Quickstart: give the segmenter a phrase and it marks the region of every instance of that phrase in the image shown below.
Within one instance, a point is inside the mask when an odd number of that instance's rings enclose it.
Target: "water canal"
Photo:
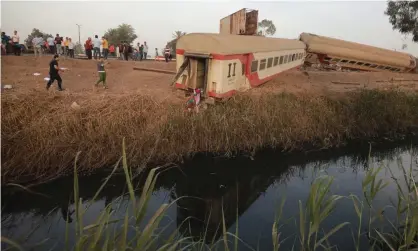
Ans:
[[[344,196],[355,195],[363,197],[361,183],[369,166],[385,166],[377,177],[386,180],[391,180],[389,169],[396,175],[401,176],[400,164],[408,168],[412,165],[414,169],[418,169],[417,157],[418,145],[415,139],[399,143],[383,144],[374,145],[371,154],[371,165],[368,164],[370,146],[366,144],[334,150],[293,154],[284,154],[271,151],[264,151],[253,157],[239,156],[228,158],[197,156],[187,161],[180,167],[164,171],[159,178],[149,204],[146,218],[150,218],[163,202],[171,202],[180,197],[183,197],[171,206],[161,224],[165,229],[161,234],[163,238],[180,226],[183,233],[198,240],[206,233],[207,242],[222,239],[221,229],[219,225],[222,221],[222,207],[225,215],[225,223],[230,232],[235,233],[236,223],[239,227],[239,236],[246,244],[240,243],[240,250],[251,250],[248,246],[257,250],[272,250],[272,225],[282,199],[286,197],[280,231],[280,238],[284,241],[281,250],[290,250],[294,244],[298,250],[298,200],[304,202],[308,196],[311,184],[315,178],[321,175],[328,175],[335,178],[331,188],[332,193]],[[19,243],[30,250],[62,250],[65,245],[65,233],[68,226],[68,242],[70,246],[74,240],[75,221],[73,198],[73,177],[67,177],[33,188],[30,192],[19,189],[2,188],[2,235]],[[112,215],[116,219],[122,219],[130,206],[129,195],[120,196],[127,192],[125,176],[121,173],[113,175],[108,184],[87,212],[84,219],[84,225],[92,224],[105,206],[111,204]],[[337,204],[336,210],[321,224],[325,232],[341,222],[350,222],[328,240],[340,250],[355,250],[351,232],[357,232],[358,220],[352,202],[349,198],[343,198]],[[91,200],[108,174],[106,171],[87,177],[79,177],[80,195],[84,202]],[[389,184],[375,199],[374,206],[379,209],[391,204],[397,195],[395,184]],[[395,209],[385,208],[385,218],[393,220],[396,214]],[[364,237],[361,242],[361,251],[369,247],[368,239]],[[378,228],[388,227],[388,222],[376,222]],[[139,179],[135,181],[140,188],[145,179]],[[367,229],[367,223],[363,222],[362,229]],[[180,224],[186,220],[189,224]]]

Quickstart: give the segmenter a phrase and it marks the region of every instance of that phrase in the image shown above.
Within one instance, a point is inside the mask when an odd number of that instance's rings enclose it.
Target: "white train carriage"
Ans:
[[[303,63],[305,55],[305,45],[302,41],[288,39],[270,38],[255,36],[231,35],[211,34],[193,33],[181,37],[177,42],[176,56],[177,60],[177,74],[174,79],[175,87],[181,89],[193,89],[200,88],[204,96],[216,98],[224,98],[232,96],[239,91],[243,91],[260,85],[274,78],[279,74],[283,72],[291,69],[300,67]]]

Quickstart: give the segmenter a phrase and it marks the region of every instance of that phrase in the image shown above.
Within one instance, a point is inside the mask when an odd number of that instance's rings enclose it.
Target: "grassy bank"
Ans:
[[[414,250],[418,249],[418,191],[416,179],[416,166],[411,152],[410,166],[403,166],[400,160],[397,176],[389,166],[373,166],[370,161],[361,183],[362,196],[349,195],[343,196],[333,193],[331,187],[334,181],[333,177],[320,175],[312,181],[307,198],[303,201],[297,200],[299,212],[295,212],[295,217],[289,218],[282,217],[285,203],[290,203],[283,197],[272,222],[271,235],[272,250],[283,250],[284,243],[292,243],[292,250],[341,250],[350,242],[354,243],[355,250]],[[181,226],[189,224],[187,219],[180,223],[179,227],[168,235],[165,231],[168,227],[163,221],[169,209],[185,197],[179,197],[169,204],[163,204],[147,219],[146,214],[161,168],[155,168],[150,171],[146,180],[139,189],[133,181],[132,169],[127,166],[126,152],[123,151],[122,161],[114,166],[114,171],[121,166],[126,179],[126,192],[120,196],[129,198],[129,205],[121,206],[121,200],[116,200],[105,206],[90,224],[85,223],[87,213],[94,204],[112,176],[113,172],[106,178],[91,200],[85,201],[80,197],[78,171],[74,164],[74,183],[73,198],[75,210],[75,227],[67,225],[62,237],[65,242],[59,246],[53,246],[60,250],[202,250],[239,250],[240,246],[245,246],[247,250],[259,250],[250,246],[240,239],[237,208],[236,225],[232,232],[228,232],[225,222],[224,205],[228,206],[228,202],[222,204],[222,213],[217,231],[221,233],[219,240],[207,239],[206,232],[198,241],[188,236],[187,232],[181,231]],[[330,229],[325,230],[323,226],[327,219],[338,211],[336,205],[343,200],[350,201],[357,217],[353,222],[343,222],[337,218]],[[396,192],[389,205],[376,206],[377,197],[389,186],[395,187]],[[16,248],[11,250],[31,250],[32,246],[27,245],[23,242],[2,237],[3,248]],[[352,236],[345,236],[337,243],[332,243],[331,238],[344,228],[349,228]],[[286,236],[282,234],[287,226],[296,224],[297,232]],[[112,207],[127,211],[117,217]],[[49,240],[49,237],[35,245],[39,249]],[[388,211],[396,212],[395,218],[387,218]],[[388,178],[378,178],[381,172],[389,173]],[[375,223],[389,223],[389,228],[384,228]],[[69,234],[76,236],[73,241],[69,241]],[[214,221],[209,213],[207,221]]]
[[[239,151],[253,152],[262,147],[272,147],[288,150],[302,150],[307,147],[324,148],[338,146],[352,139],[365,139],[379,137],[396,138],[402,134],[418,131],[418,95],[392,91],[360,91],[346,94],[342,97],[313,97],[308,95],[272,94],[260,97],[242,95],[197,114],[191,116],[183,112],[183,105],[170,102],[157,102],[150,97],[133,94],[129,96],[98,96],[80,101],[81,109],[75,110],[70,108],[71,103],[78,98],[70,95],[60,96],[43,93],[29,93],[18,96],[2,95],[2,182],[24,182],[28,180],[45,180],[69,173],[76,153],[80,151],[78,163],[80,172],[87,172],[114,163],[119,159],[122,139],[125,138],[127,143],[127,157],[131,166],[136,166],[153,161],[169,162],[178,160],[183,156],[199,152],[233,153]]]

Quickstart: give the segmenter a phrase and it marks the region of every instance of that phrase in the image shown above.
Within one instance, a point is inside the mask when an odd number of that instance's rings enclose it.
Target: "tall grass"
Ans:
[[[418,246],[418,191],[416,179],[416,171],[413,167],[412,153],[410,169],[405,169],[400,161],[399,166],[404,177],[402,182],[393,174],[391,168],[386,168],[390,173],[398,193],[397,201],[392,204],[397,213],[397,222],[384,219],[390,223],[391,227],[390,231],[383,231],[372,224],[378,218],[385,218],[381,208],[374,208],[373,203],[379,193],[383,193],[388,183],[378,178],[378,174],[383,170],[384,166],[375,167],[370,164],[362,182],[363,198],[352,195],[345,197],[333,194],[331,189],[334,179],[328,176],[319,176],[312,182],[308,196],[305,202],[299,201],[298,227],[299,232],[294,239],[292,250],[338,250],[338,246],[332,245],[330,238],[343,228],[351,227],[353,240],[356,250],[361,250],[360,240],[368,238],[371,250],[416,250]],[[241,245],[250,250],[257,250],[249,245],[239,238],[238,223],[238,207],[237,212],[235,233],[228,232],[225,221],[224,211],[222,207],[222,218],[220,223],[222,234],[220,240],[212,240],[211,244],[206,244],[206,233],[199,242],[185,236],[180,230],[182,225],[187,223],[187,219],[165,239],[160,238],[166,227],[161,227],[161,221],[170,207],[182,198],[178,198],[169,204],[162,204],[147,221],[145,214],[157,180],[161,171],[160,167],[152,169],[148,175],[142,190],[135,189],[132,176],[132,171],[128,164],[125,143],[123,142],[122,159],[122,169],[126,179],[127,193],[120,196],[129,195],[131,208],[127,208],[123,218],[113,219],[113,212],[110,208],[114,202],[106,206],[97,217],[94,223],[85,226],[83,219],[86,213],[96,200],[111,177],[120,165],[120,160],[115,166],[91,200],[87,203],[80,199],[77,164],[78,154],[74,165],[74,200],[76,220],[75,225],[75,243],[69,243],[67,239],[69,228],[67,224],[65,236],[66,244],[62,249],[67,250],[192,250],[238,250]],[[323,222],[336,210],[336,206],[342,199],[351,200],[358,219],[358,226],[353,222],[336,222],[332,228],[326,232],[322,228]],[[286,199],[283,197],[272,226],[272,250],[281,250],[281,245],[286,241],[291,241],[290,237],[280,237],[281,229],[290,221],[281,219]],[[2,242],[17,250],[25,250],[18,243],[12,240],[2,237]],[[361,230],[365,214],[369,225],[366,231]]]
[[[140,167],[149,162],[162,163],[179,160],[183,157],[199,152],[211,152],[223,154],[232,154],[240,151],[253,152],[264,147],[280,148],[286,151],[301,150],[308,148],[326,148],[343,145],[349,140],[382,137],[394,139],[418,130],[418,95],[394,91],[361,91],[351,93],[338,97],[322,97],[306,95],[272,94],[261,96],[240,95],[192,116],[184,113],[183,104],[171,101],[158,102],[149,96],[134,94],[127,96],[95,96],[88,99],[74,95],[59,96],[42,93],[30,93],[17,96],[9,95],[2,95],[2,181],[22,184],[37,181],[46,181],[72,172],[72,163],[77,152],[81,152],[77,160],[79,173],[88,173],[118,161],[122,138],[126,137],[128,143],[126,155],[130,166]],[[77,101],[81,106],[79,110],[70,109],[72,101]]]

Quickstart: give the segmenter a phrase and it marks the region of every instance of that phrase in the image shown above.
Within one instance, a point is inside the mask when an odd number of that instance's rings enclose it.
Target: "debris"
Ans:
[[[4,84],[3,89],[12,89],[12,85],[5,85]]]
[[[80,105],[75,102],[74,101],[71,105],[71,108],[76,110],[80,109]]]
[[[175,71],[163,70],[159,69],[147,68],[134,67],[133,70],[146,71],[157,72],[162,73],[171,74],[175,75],[176,73]]]
[[[338,84],[347,85],[360,85],[360,83],[356,82],[344,82],[334,81],[330,81],[334,84]]]
[[[44,78],[45,81],[49,81],[51,79],[47,77]]]
[[[215,99],[213,97],[209,97],[205,99],[204,102],[205,103],[210,105],[214,105],[215,103]]]
[[[38,73],[33,73],[34,76],[40,76],[42,74]]]

